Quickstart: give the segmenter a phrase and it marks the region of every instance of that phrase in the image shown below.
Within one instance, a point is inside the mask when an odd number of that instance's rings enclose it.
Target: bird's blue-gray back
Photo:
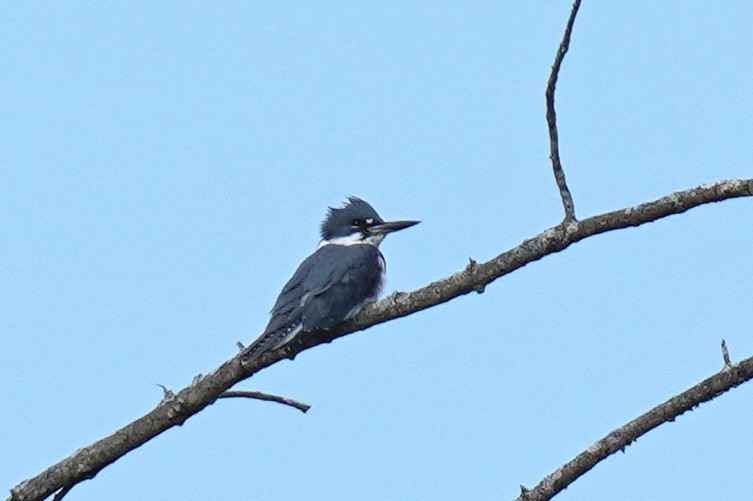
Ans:
[[[324,245],[302,263],[284,287],[271,311],[271,318],[262,336],[248,349],[247,358],[254,358],[283,342],[289,334],[291,328],[303,327],[297,338],[303,338],[308,334],[331,329],[368,302],[376,300],[381,286],[384,261],[378,249],[372,245]],[[328,266],[320,266],[323,261]]]
[[[328,330],[344,320],[348,314],[368,300],[375,300],[379,292],[382,271],[380,266],[381,256],[379,250],[371,245],[356,245],[350,246],[326,245],[321,247],[301,264],[293,276],[284,287],[271,312],[271,318],[265,332],[272,332],[293,324],[302,323],[304,330]],[[329,266],[316,266],[321,261],[327,262]],[[316,296],[322,301],[310,301]]]

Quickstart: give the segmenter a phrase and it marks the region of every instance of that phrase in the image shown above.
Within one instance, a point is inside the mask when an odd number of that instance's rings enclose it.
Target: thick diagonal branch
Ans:
[[[610,433],[589,447],[572,460],[545,478],[531,490],[525,490],[516,501],[544,501],[550,499],[592,468],[599,462],[616,452],[622,450],[642,435],[664,423],[670,421],[701,403],[709,401],[729,390],[753,378],[753,356],[735,365],[727,366],[720,372],[702,381],[691,388],[661,404]]]
[[[555,93],[558,76],[564,57],[568,50],[573,26],[580,4],[580,0],[576,0],[573,5],[570,16],[553,64],[546,90],[546,105],[547,111],[546,115],[550,140],[550,157],[556,182],[560,193],[565,213],[565,222],[576,220],[573,198],[567,185],[564,171],[561,162],[559,151],[558,133],[555,108]]]
[[[78,451],[11,490],[11,499],[18,501],[43,499],[62,488],[92,477],[104,468],[129,452],[170,428],[181,425],[187,419],[213,403],[224,391],[262,369],[286,357],[291,357],[308,348],[374,325],[411,314],[451,300],[459,296],[481,289],[498,278],[551,254],[561,251],[576,242],[605,232],[641,225],[709,203],[753,195],[753,179],[721,181],[674,193],[653,201],[603,214],[580,221],[565,222],[549,229],[484,263],[473,263],[450,277],[437,281],[410,293],[396,293],[362,312],[340,331],[306,346],[284,347],[269,353],[250,364],[242,365],[238,354],[215,370],[159,404],[156,408],[110,435]]]

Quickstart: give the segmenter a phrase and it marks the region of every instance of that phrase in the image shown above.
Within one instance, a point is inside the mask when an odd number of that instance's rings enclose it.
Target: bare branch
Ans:
[[[550,139],[550,157],[556,182],[559,189],[565,213],[565,221],[568,222],[576,219],[573,199],[567,185],[564,171],[560,159],[555,107],[555,90],[559,73],[564,57],[568,50],[573,26],[581,1],[575,0],[570,16],[553,64],[546,91],[547,120]]]
[[[711,400],[731,389],[753,378],[753,356],[735,365],[729,367],[697,384],[684,392],[655,407],[649,411],[610,433],[589,447],[575,458],[545,478],[532,489],[523,491],[517,501],[541,501],[550,499],[611,454],[624,449],[639,437],[662,424],[673,420],[685,412],[691,410],[700,404]]]
[[[221,394],[218,398],[248,398],[275,402],[293,407],[305,413],[312,407],[310,405],[296,400],[285,397],[269,394],[257,391],[245,390],[228,390]]]
[[[306,345],[289,345],[270,352],[246,365],[240,363],[240,353],[224,363],[211,373],[196,380],[171,398],[163,400],[156,408],[110,435],[81,449],[32,478],[23,482],[11,490],[13,500],[41,500],[62,488],[92,477],[104,468],[132,450],[172,427],[181,425],[187,419],[213,403],[226,390],[260,370],[286,357],[291,358],[306,349],[389,320],[409,315],[483,288],[495,280],[541,258],[558,252],[583,239],[610,231],[641,225],[709,203],[753,195],[753,179],[721,181],[674,193],[653,201],[599,215],[580,221],[564,222],[551,228],[486,262],[468,266],[451,276],[410,293],[395,293],[360,313],[338,331],[332,333],[325,339],[315,340]]]

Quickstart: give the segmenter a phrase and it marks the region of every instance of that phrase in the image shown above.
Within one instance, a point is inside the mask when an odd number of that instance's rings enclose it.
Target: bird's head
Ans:
[[[378,246],[382,239],[389,233],[413,226],[421,222],[416,220],[384,221],[368,202],[356,197],[349,197],[347,202],[340,208],[334,208],[330,207],[321,227],[322,244],[331,244],[348,245],[366,243]]]

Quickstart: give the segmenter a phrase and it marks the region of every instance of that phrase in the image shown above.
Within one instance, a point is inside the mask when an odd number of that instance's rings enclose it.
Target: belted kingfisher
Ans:
[[[345,205],[340,208],[330,208],[321,225],[321,240],[315,252],[305,259],[283,288],[272,309],[270,320],[262,335],[245,350],[241,360],[245,364],[255,360],[268,350],[279,348],[296,338],[303,339],[331,329],[355,315],[365,306],[376,301],[383,285],[386,268],[385,260],[378,247],[386,234],[416,225],[420,221],[406,220],[385,222],[368,202],[356,197],[350,197]]]

